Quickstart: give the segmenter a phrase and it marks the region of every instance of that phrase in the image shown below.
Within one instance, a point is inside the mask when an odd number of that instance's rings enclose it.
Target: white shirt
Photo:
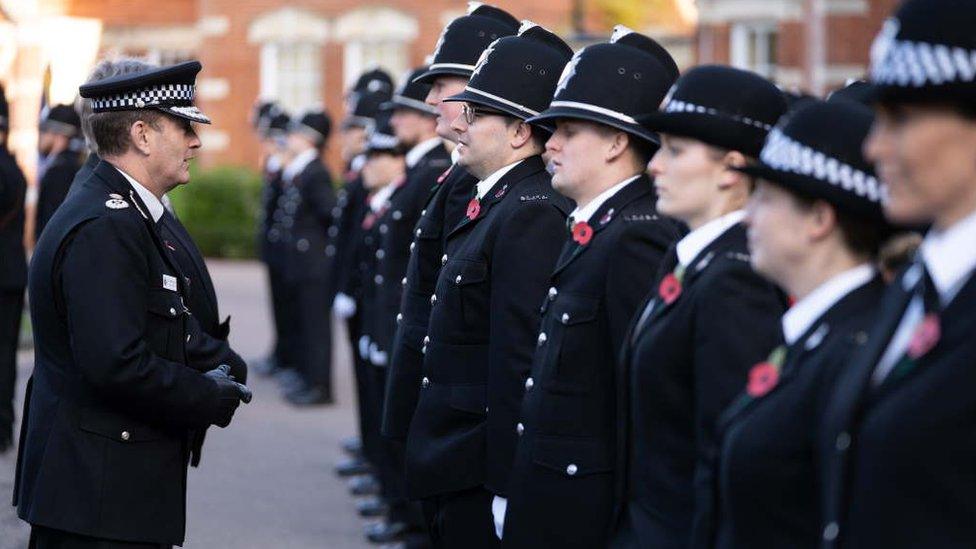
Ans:
[[[309,149],[299,154],[288,163],[284,168],[282,174],[283,179],[289,183],[309,165],[313,161],[319,156],[319,151],[315,149]]]
[[[408,168],[412,168],[428,153],[442,143],[441,137],[434,137],[417,144],[408,151],[405,156],[405,163]]]
[[[165,209],[160,199],[139,183],[127,173],[120,169],[116,168],[127,180],[142,200],[148,209],[151,216],[154,222],[158,222],[162,216]]]
[[[477,183],[477,197],[479,200],[483,198],[494,185],[505,175],[524,160],[523,159],[503,167],[493,173],[485,179]]]
[[[825,313],[838,302],[852,292],[871,281],[875,275],[875,268],[869,264],[863,264],[859,266],[836,275],[822,284],[805,297],[794,304],[783,316],[781,320],[784,338],[787,345],[792,345]]]
[[[746,214],[744,210],[736,210],[713,220],[692,231],[677,243],[676,250],[678,260],[682,266],[686,267],[710,244],[729,229],[743,220]]]
[[[460,158],[460,153],[455,145],[455,148],[451,150],[451,151],[450,155],[453,166],[457,164]]]
[[[611,198],[626,186],[640,177],[640,175],[636,175],[621,182],[606,190],[596,197],[583,207],[578,207],[568,216],[576,222],[583,221],[588,221],[605,202]]]
[[[919,250],[923,262],[934,284],[943,308],[949,304],[969,278],[976,268],[976,211],[944,231],[931,230],[926,236]],[[872,376],[873,383],[878,386],[887,376],[905,353],[917,326],[923,319],[925,314],[923,300],[917,296],[912,298],[898,327],[895,331]],[[922,273],[910,268],[900,281],[894,282],[903,284],[905,290],[912,290]]]
[[[397,187],[396,182],[393,182],[376,191],[369,199],[369,204],[370,210],[374,213],[381,211],[384,207]]]

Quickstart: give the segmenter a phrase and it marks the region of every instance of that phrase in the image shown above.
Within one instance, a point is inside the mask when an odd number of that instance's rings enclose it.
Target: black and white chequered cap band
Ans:
[[[760,155],[761,161],[773,169],[785,172],[791,172],[824,181],[876,203],[881,203],[887,199],[887,188],[873,176],[852,166],[796,141],[782,133],[778,128],[774,128],[770,133]]]
[[[747,117],[726,113],[714,108],[704,106],[684,101],[671,99],[667,102],[663,112],[672,113],[693,113],[704,114],[712,116],[722,117],[736,122],[768,131],[773,127],[769,124]]]
[[[370,136],[368,143],[368,148],[376,150],[389,150],[397,148],[399,145],[399,141],[395,136],[376,132]]]
[[[916,88],[928,85],[940,85],[948,83],[961,82],[970,83],[976,81],[976,51],[940,44],[906,41],[894,41],[890,45],[883,59],[871,68],[871,78],[874,83]]]
[[[163,85],[146,88],[127,93],[95,98],[92,99],[92,112],[102,112],[116,110],[139,109],[148,107],[169,106],[190,106],[194,97],[194,84],[173,84],[171,85]]]

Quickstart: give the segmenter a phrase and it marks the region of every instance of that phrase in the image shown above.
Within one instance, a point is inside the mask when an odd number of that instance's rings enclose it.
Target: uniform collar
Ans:
[[[412,168],[427,154],[435,148],[442,142],[440,137],[433,137],[417,144],[408,151],[405,156],[405,163],[408,168]]]
[[[920,253],[944,306],[952,300],[968,279],[968,275],[976,269],[976,246],[972,243],[976,242],[976,211],[949,228],[941,231],[930,230],[921,245]]]
[[[163,214],[165,209],[163,204],[160,199],[139,183],[131,176],[124,171],[116,167],[115,169],[127,180],[139,196],[148,209],[154,223],[159,221]]]
[[[820,318],[839,301],[858,288],[870,282],[875,277],[875,269],[869,264],[863,264],[859,266],[836,275],[819,286],[812,292],[796,303],[784,314],[781,320],[784,338],[787,345],[793,345]]]
[[[285,181],[290,182],[300,173],[313,161],[318,157],[318,151],[315,149],[307,149],[291,160],[283,169],[282,176]]]
[[[514,168],[524,161],[524,158],[501,168],[483,180],[479,181],[477,184],[477,197],[479,200],[483,198],[494,185],[505,175]]]
[[[676,251],[680,264],[686,267],[710,244],[731,227],[741,222],[745,216],[745,210],[737,210],[710,221],[686,235],[676,245]]]
[[[568,216],[576,222],[587,221],[597,212],[602,205],[630,183],[639,178],[640,174],[631,177],[607,189],[596,197],[583,207],[578,207]]]

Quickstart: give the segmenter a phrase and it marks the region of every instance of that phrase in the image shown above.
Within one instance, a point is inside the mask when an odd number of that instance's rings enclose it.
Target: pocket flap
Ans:
[[[155,289],[150,291],[148,306],[149,311],[155,314],[169,318],[177,318],[184,310],[183,304],[178,293],[163,289]]]
[[[610,472],[613,467],[612,451],[608,442],[595,438],[553,437],[537,435],[534,446],[534,463],[559,472],[568,477],[577,477],[597,473]]]
[[[600,304],[598,299],[589,297],[572,295],[560,295],[554,305],[553,313],[556,321],[564,325],[573,325],[592,321],[596,318],[598,313]]]
[[[485,281],[487,277],[487,266],[485,262],[477,261],[460,260],[456,262],[452,262],[449,272],[449,279],[459,286],[480,283]]]
[[[137,442],[155,440],[165,437],[163,432],[137,421],[111,412],[88,409],[81,409],[79,426],[81,430],[103,436],[119,442]]]
[[[428,217],[423,217],[417,224],[414,233],[417,239],[422,240],[433,240],[438,238],[441,236],[442,228],[440,224],[434,222]]]
[[[486,385],[456,385],[450,387],[448,404],[453,408],[458,410],[480,415],[486,415]]]

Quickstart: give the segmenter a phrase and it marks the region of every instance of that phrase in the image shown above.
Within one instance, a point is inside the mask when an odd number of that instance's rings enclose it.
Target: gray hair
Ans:
[[[105,59],[97,63],[89,75],[85,83],[90,83],[116,76],[145,71],[158,65],[151,63],[146,60],[132,57],[120,57],[113,59]],[[75,106],[81,120],[81,128],[88,148],[92,154],[99,154],[99,148],[96,142],[92,128],[92,113],[91,100],[79,97]]]

